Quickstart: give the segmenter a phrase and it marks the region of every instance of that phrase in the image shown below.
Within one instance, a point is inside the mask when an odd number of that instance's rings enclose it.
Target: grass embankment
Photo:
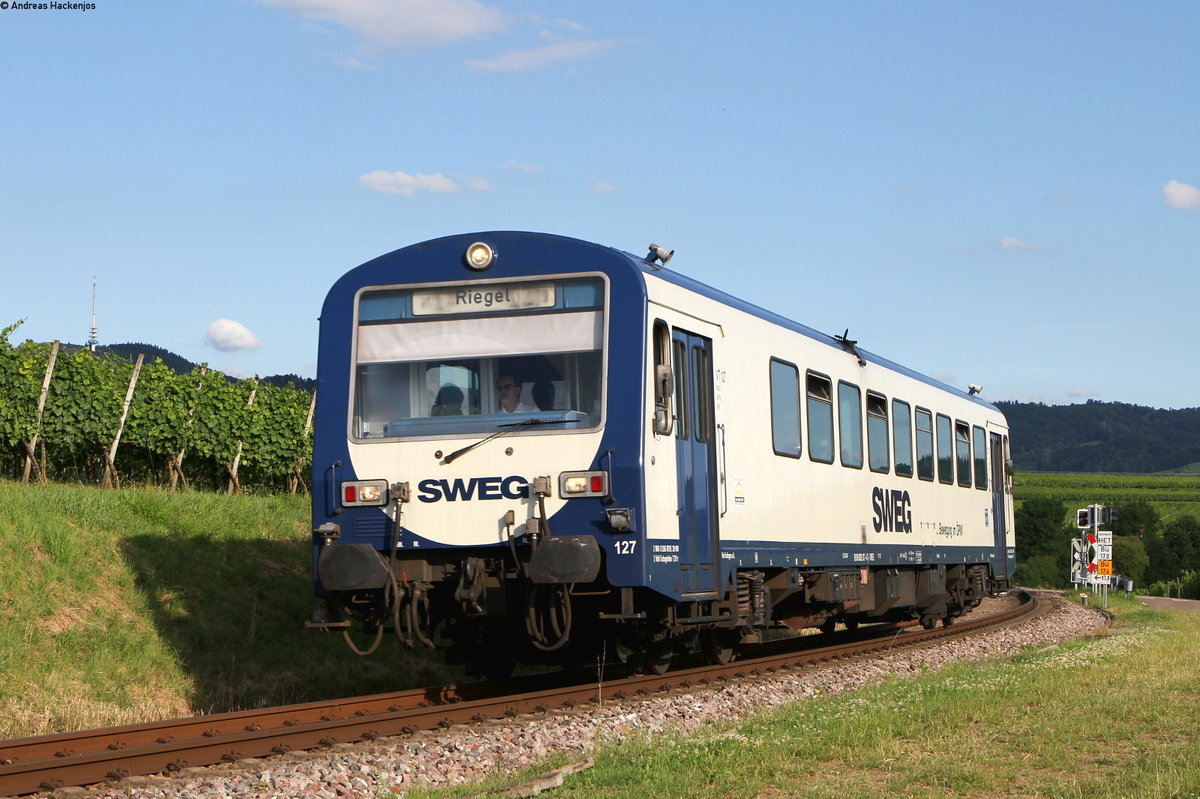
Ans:
[[[655,797],[684,799],[718,797],[811,797],[815,799],[884,796],[942,799],[946,797],[1177,798],[1200,796],[1200,695],[1200,613],[1154,612],[1130,600],[1118,600],[1119,624],[1137,632],[1074,642],[1000,662],[958,665],[911,679],[894,679],[860,692],[805,701],[745,721],[720,723],[687,738],[667,735],[631,739],[596,753],[594,768],[568,777],[555,797]],[[481,786],[465,786],[452,792],[417,790],[410,797],[463,796],[477,793]],[[515,778],[509,775],[482,786],[493,789]],[[546,772],[548,765],[519,776]]]
[[[447,677],[434,656],[416,657],[389,638],[370,659],[349,654],[339,636],[302,628],[313,608],[308,499],[295,496],[238,497],[131,489],[112,491],[61,485],[23,487],[0,481],[0,739],[37,734],[352,695],[435,683]]]
[[[1035,498],[1047,498],[1065,502],[1073,519],[1075,509],[1093,504],[1118,505],[1138,501],[1152,505],[1165,522],[1184,514],[1200,517],[1200,477],[1172,475],[1061,474],[1055,473],[1017,473],[1014,478],[1014,498],[1019,501]]]

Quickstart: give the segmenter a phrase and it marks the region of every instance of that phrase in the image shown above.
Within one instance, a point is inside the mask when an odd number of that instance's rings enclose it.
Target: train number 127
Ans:
[[[615,554],[622,555],[630,555],[634,553],[637,545],[637,540],[620,540],[615,542]]]

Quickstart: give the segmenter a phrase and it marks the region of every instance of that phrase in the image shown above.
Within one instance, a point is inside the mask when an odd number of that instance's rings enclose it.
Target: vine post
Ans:
[[[237,475],[244,447],[244,439],[239,439],[235,456],[229,468],[230,479],[226,494],[231,496],[235,491],[239,494],[243,493]],[[246,405],[246,409],[252,407],[258,390],[258,379],[256,375],[254,386],[251,391]]]
[[[179,450],[169,462],[170,480],[170,491],[175,491],[181,480],[184,488],[188,487],[187,479],[183,472],[182,467],[186,446],[181,446]],[[186,441],[186,432],[190,431],[195,414],[197,400],[193,400],[193,405],[189,409],[184,441]],[[203,365],[200,369],[199,378],[195,390],[197,394],[203,389],[203,378],[207,371],[207,367]]]
[[[52,345],[48,360],[47,368],[39,397],[35,430],[32,439],[25,444],[26,456],[23,475],[21,484],[27,486],[32,468],[37,468],[39,482],[43,482],[45,478],[44,472],[38,463],[35,451],[42,426],[43,412],[50,383],[54,369],[60,344],[60,340],[55,340]]]
[[[293,466],[293,475],[289,476],[289,493],[295,494],[299,487],[303,487],[307,490],[301,470],[302,458],[297,458]],[[316,393],[314,391],[310,404],[302,435],[304,439],[307,439],[311,429],[315,409],[316,399]]]
[[[130,406],[144,360],[144,354],[138,354],[124,401],[116,434],[107,455],[104,475],[101,488],[107,488],[111,484],[119,488],[119,479],[115,466],[115,457],[124,428]]]

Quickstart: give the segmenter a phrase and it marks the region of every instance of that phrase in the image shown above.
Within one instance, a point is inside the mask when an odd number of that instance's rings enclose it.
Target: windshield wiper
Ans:
[[[499,425],[502,429],[474,443],[459,449],[451,453],[444,458],[443,463],[448,464],[470,451],[495,438],[513,432],[516,428],[554,424],[563,424],[572,420],[560,419],[527,419],[521,421]]]

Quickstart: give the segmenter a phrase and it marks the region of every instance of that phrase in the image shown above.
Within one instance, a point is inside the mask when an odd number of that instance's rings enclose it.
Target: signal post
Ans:
[[[1112,530],[1101,530],[1100,526],[1108,526],[1117,519],[1117,512],[1111,505],[1091,505],[1077,511],[1077,526],[1081,532],[1078,538],[1072,540],[1072,557],[1071,578],[1072,584],[1086,584],[1101,594],[1104,608],[1108,607],[1108,590],[1113,581],[1112,540]]]

